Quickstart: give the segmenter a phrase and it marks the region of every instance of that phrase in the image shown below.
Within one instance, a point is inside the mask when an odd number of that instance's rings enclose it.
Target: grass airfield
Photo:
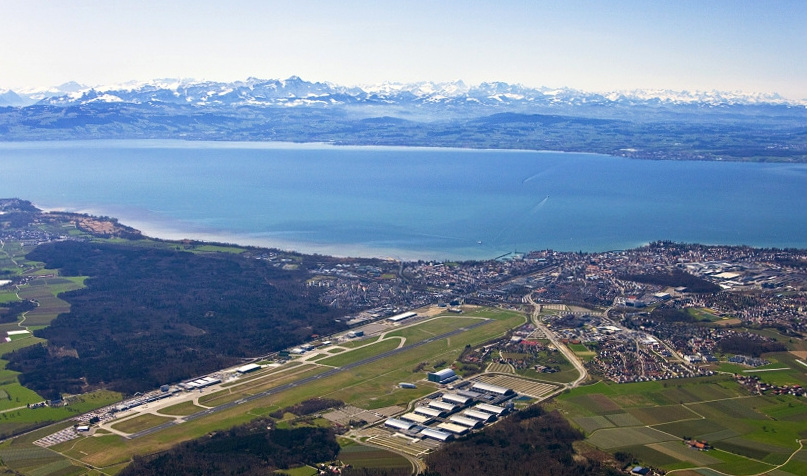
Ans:
[[[469,308],[464,315],[448,314],[419,319],[411,324],[391,325],[377,337],[371,337],[351,347],[334,346],[318,349],[279,367],[264,369],[202,392],[183,393],[181,397],[169,397],[162,405],[150,404],[104,424],[91,436],[83,436],[45,449],[34,446],[31,439],[15,440],[0,446],[0,457],[12,455],[9,467],[30,469],[38,475],[71,474],[73,466],[79,475],[89,469],[96,474],[117,474],[135,454],[148,454],[164,450],[179,442],[202,436],[212,431],[225,429],[313,397],[335,398],[355,407],[372,410],[395,405],[405,407],[413,400],[431,393],[437,387],[425,379],[436,363],[441,366],[454,361],[466,346],[480,344],[524,323],[526,318],[522,313],[483,308]],[[183,421],[201,411],[233,402],[306,377],[322,374],[347,365],[345,370],[219,411]],[[160,431],[133,440],[126,437],[144,429],[152,428],[171,420],[176,423]],[[55,474],[48,470],[54,459],[72,461],[69,467],[60,467]],[[390,350],[396,353],[362,365],[350,366]],[[402,389],[397,385],[401,382],[415,382],[417,389]],[[440,337],[452,331],[459,331],[447,337]],[[45,452],[51,456],[41,459]]]

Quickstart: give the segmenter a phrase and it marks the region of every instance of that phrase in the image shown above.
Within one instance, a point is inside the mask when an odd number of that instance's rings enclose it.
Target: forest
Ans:
[[[667,273],[624,275],[619,277],[620,279],[648,284],[675,287],[687,287],[687,292],[694,293],[715,293],[721,291],[720,286],[681,270],[677,269]]]
[[[30,311],[36,308],[36,303],[29,300],[25,300],[23,301],[14,301],[0,304],[0,323],[15,323],[23,313]]]
[[[316,397],[301,402],[297,404],[278,409],[268,415],[281,420],[286,413],[291,413],[298,416],[302,416],[314,414],[332,408],[343,407],[345,403],[339,400]]]
[[[587,458],[575,453],[573,443],[584,438],[583,434],[575,429],[557,412],[546,412],[537,405],[518,412],[483,430],[447,444],[425,458],[429,469],[423,476],[509,475],[536,476],[595,475],[617,475],[621,472],[595,458]]]
[[[344,325],[335,321],[341,312],[318,303],[317,289],[305,286],[306,272],[280,270],[263,261],[224,253],[203,255],[169,249],[148,249],[127,245],[65,241],[40,246],[28,254],[28,259],[44,262],[48,268],[58,268],[64,276],[88,276],[86,288],[62,294],[61,298],[71,303],[71,311],[56,318],[49,327],[35,331],[35,335],[48,340],[47,345],[36,345],[7,354],[8,368],[21,372],[20,382],[44,396],[55,399],[60,393],[79,393],[91,388],[104,387],[130,394],[237,364],[245,358],[259,356],[303,342],[313,334],[327,335],[342,329]]]
[[[340,450],[331,429],[306,427],[291,429],[273,429],[271,420],[259,419],[241,426],[178,445],[167,452],[147,457],[135,457],[133,462],[119,474],[123,476],[135,475],[139,476],[218,475],[266,475],[277,469],[286,469],[290,467],[333,460]]]
[[[747,333],[743,335],[735,335],[722,339],[718,344],[720,350],[724,353],[748,355],[759,358],[762,354],[772,352],[782,352],[787,351],[786,346],[780,342],[770,340],[752,333]]]
[[[443,446],[426,457],[428,468],[421,476],[511,475],[532,476],[562,476],[576,474],[611,476],[621,474],[612,458],[596,452],[583,455],[576,452],[572,444],[583,439],[583,435],[575,429],[557,412],[547,412],[536,405],[505,418],[496,424]],[[160,475],[245,474],[270,474],[272,470],[305,464],[312,465],[333,460],[338,457],[339,446],[331,429],[304,427],[288,430],[273,429],[273,419],[258,419],[247,424],[182,444],[161,454],[138,457],[120,475]],[[370,476],[397,475],[401,472],[376,468],[347,468],[343,474]]]

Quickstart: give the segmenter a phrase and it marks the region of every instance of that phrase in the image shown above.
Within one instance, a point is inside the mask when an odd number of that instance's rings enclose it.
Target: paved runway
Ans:
[[[312,382],[316,380],[329,377],[338,373],[371,363],[414,348],[439,340],[450,337],[483,325],[491,321],[488,318],[463,327],[413,344],[398,348],[337,368],[332,369],[320,374],[304,378],[300,380],[273,388],[257,394],[251,395],[235,401],[227,403],[189,415],[180,420],[175,420],[129,435],[127,439],[136,439],[154,433],[181,423],[185,421],[190,421],[222,411],[258,399],[282,392],[289,389]]]

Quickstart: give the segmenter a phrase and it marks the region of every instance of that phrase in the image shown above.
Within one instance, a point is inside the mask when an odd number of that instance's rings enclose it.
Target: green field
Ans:
[[[128,419],[112,425],[113,429],[126,433],[135,433],[161,424],[173,420],[173,418],[165,417],[149,414],[145,414],[143,415]]]
[[[344,463],[349,464],[356,468],[404,469],[412,470],[412,465],[407,459],[402,456],[383,449],[363,445],[351,442],[343,446],[337,458]]]
[[[275,471],[275,474],[291,476],[316,476],[318,473],[317,469],[310,466],[302,466],[300,467]]]
[[[577,357],[579,357],[583,362],[587,362],[593,359],[597,354],[596,352],[591,350],[583,344],[568,344],[569,349],[573,351]]]
[[[203,408],[196,405],[191,401],[187,401],[164,408],[159,410],[158,413],[165,415],[174,416],[186,416],[203,410]]]
[[[239,377],[236,381],[223,383],[221,387],[225,388],[240,385],[246,382],[264,378],[269,375],[275,373],[280,373],[288,371],[294,367],[302,365],[302,362],[296,361],[284,363],[282,366],[265,368],[251,372],[244,376]]]
[[[377,341],[379,337],[372,337],[370,338],[361,338],[352,340],[339,344],[339,346],[350,349],[366,345]]]
[[[688,314],[698,321],[713,322],[721,320],[722,318],[714,313],[711,309],[691,307],[687,309]]]
[[[20,288],[19,292],[20,298],[34,300],[39,304],[36,308],[26,313],[23,323],[26,326],[46,326],[61,313],[69,312],[69,303],[57,297],[61,293],[82,288],[83,286],[84,278],[73,278],[51,277],[47,278],[34,279],[28,284]]]
[[[51,421],[55,421],[72,416],[70,410],[47,408],[29,409],[26,405],[42,402],[44,398],[19,384],[18,377],[19,373],[6,369],[7,360],[0,358],[0,436],[18,431],[25,427]],[[30,282],[19,287],[19,295],[21,299],[32,300],[38,303],[37,307],[25,313],[20,321],[0,325],[0,332],[4,332],[28,329],[33,330],[46,326],[59,314],[69,311],[69,304],[56,296],[62,293],[84,287],[84,277],[67,278],[54,276],[49,276],[30,280]],[[13,336],[11,342],[0,342],[0,356],[28,346],[45,341],[30,334]],[[16,295],[12,292],[5,292],[0,295],[5,302],[16,300]],[[5,251],[8,252],[12,244],[7,243]],[[22,256],[16,256],[17,261],[23,260]],[[53,270],[48,270],[48,274],[53,274]]]
[[[479,319],[475,319],[466,317],[440,317],[412,326],[388,333],[386,337],[396,336],[405,337],[407,345],[422,341],[434,336],[446,333],[467,325],[479,322]]]
[[[206,406],[215,406],[237,400],[246,396],[253,395],[278,386],[327,371],[327,367],[314,366],[313,364],[307,364],[294,368],[288,372],[271,374],[266,379],[254,379],[244,383],[212,393],[203,396],[199,398],[199,403]]]
[[[759,377],[763,381],[770,384],[781,386],[801,385],[803,387],[807,387],[807,366],[800,364],[797,360],[807,362],[805,359],[800,359],[795,355],[789,352],[764,353],[764,358],[772,363],[755,369],[750,369],[744,366],[740,372],[745,375],[754,375]],[[781,370],[756,372],[758,370],[765,370],[768,369],[783,369]]]
[[[43,448],[35,446],[20,448],[12,447],[0,449],[0,457],[4,465],[16,471],[24,473],[45,475],[50,474],[81,474],[83,468],[73,466],[70,461],[58,453],[49,449]]]
[[[242,253],[247,250],[241,247],[235,246],[213,245],[205,244],[207,245],[203,245],[194,247],[192,251],[197,252],[218,252],[238,254]]]
[[[486,324],[474,329],[411,349],[406,349],[390,357],[318,380],[309,384],[295,387],[281,393],[249,402],[179,425],[175,425],[154,434],[133,440],[125,440],[115,435],[106,435],[99,438],[85,438],[59,445],[55,449],[89,464],[102,468],[115,468],[129,460],[133,454],[155,453],[183,441],[249,421],[259,415],[265,415],[278,408],[286,407],[316,396],[343,400],[349,404],[370,409],[393,405],[406,405],[413,399],[432,393],[435,387],[422,381],[415,390],[399,389],[398,382],[425,380],[426,371],[412,372],[416,365],[424,360],[453,362],[467,345],[477,345],[504,334],[504,332],[526,322],[523,314],[509,311],[478,309],[472,314],[491,319]],[[202,397],[199,402],[203,405],[217,405],[291,381],[326,371],[329,367],[312,364],[303,364],[286,373],[278,368],[264,378],[257,378]],[[358,351],[367,356],[383,352],[391,342],[396,348],[401,339],[390,339],[365,348],[339,354],[328,359],[342,358]],[[158,417],[142,420],[137,418],[115,424],[123,426],[122,431],[135,431],[142,427],[151,427],[168,419]],[[479,322],[475,320],[453,316],[450,325],[455,328],[463,322]],[[448,323],[431,324],[426,328],[431,331]],[[349,361],[355,361],[359,356],[355,353]]]
[[[391,339],[387,339],[362,347],[330,357],[318,361],[319,364],[338,367],[368,358],[387,351],[395,349],[401,344],[401,340],[396,338]]]
[[[623,384],[601,382],[577,388],[560,395],[551,405],[560,410],[576,425],[588,434],[587,441],[605,450],[630,452],[642,463],[668,470],[703,467],[728,474],[745,475],[767,472],[784,463],[799,447],[797,441],[807,437],[807,403],[792,396],[753,396],[728,377],[709,377],[705,378]],[[705,452],[692,451],[681,442],[684,437],[706,440],[716,448]],[[788,468],[800,468],[799,462],[789,463]]]

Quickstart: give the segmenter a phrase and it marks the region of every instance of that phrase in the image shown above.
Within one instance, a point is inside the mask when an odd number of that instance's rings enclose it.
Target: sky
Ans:
[[[342,85],[364,85],[384,82],[461,81],[471,85],[498,80],[533,87],[567,87],[595,92],[639,89],[708,90],[778,93],[789,99],[807,100],[807,2],[800,0],[766,1],[723,0],[629,1],[567,1],[519,0],[475,1],[375,0],[371,1],[175,0],[100,1],[94,0],[0,0],[0,88],[11,89],[52,86],[71,81],[93,86],[161,78],[187,78],[221,81],[243,80],[247,78],[282,79],[295,75],[310,81],[327,81]]]

